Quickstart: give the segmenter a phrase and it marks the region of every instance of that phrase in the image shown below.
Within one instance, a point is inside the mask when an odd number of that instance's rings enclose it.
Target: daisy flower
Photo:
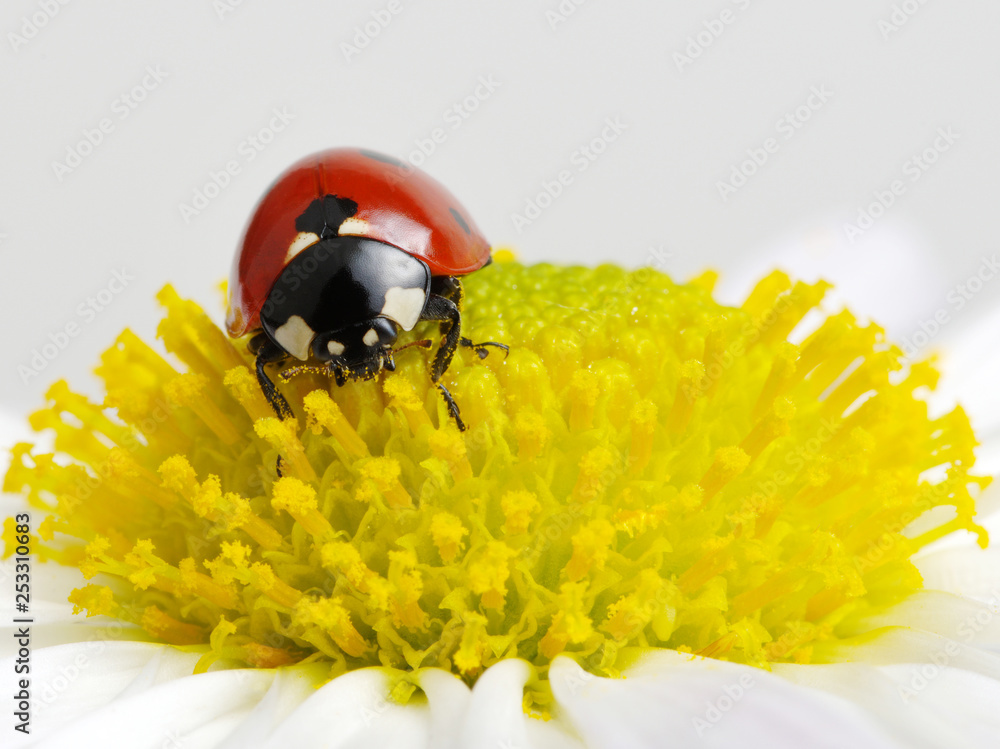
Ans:
[[[459,433],[426,374],[426,354],[413,348],[388,377],[338,386],[312,373],[282,385],[296,418],[277,421],[257,385],[245,346],[231,342],[200,307],[163,288],[162,355],[126,330],[96,368],[107,394],[99,404],[56,382],[30,426],[52,439],[50,447],[16,444],[3,488],[24,497],[3,528],[8,557],[30,546],[34,591],[65,590],[68,603],[31,601],[30,736],[14,735],[24,746],[310,746],[337,747],[989,746],[1000,731],[1000,658],[989,652],[1000,635],[987,553],[958,547],[918,556],[945,537],[961,533],[985,548],[988,533],[976,520],[976,500],[991,480],[974,466],[977,441],[962,408],[933,414],[925,401],[940,379],[932,361],[909,362],[878,326],[821,306],[829,284],[793,282],[781,271],[765,276],[738,308],[713,300],[714,273],[681,285],[651,269],[525,266],[498,252],[498,262],[469,278],[464,323],[476,338],[510,343],[509,358],[458,354],[447,378],[470,429]],[[7,636],[3,674],[12,674],[21,655]],[[28,512],[30,529],[18,528],[17,512]]]

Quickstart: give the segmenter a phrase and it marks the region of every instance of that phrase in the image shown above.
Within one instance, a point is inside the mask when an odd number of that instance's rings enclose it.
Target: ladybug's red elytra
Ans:
[[[256,374],[264,395],[281,419],[292,416],[291,409],[264,369],[293,357],[303,362],[313,356],[340,386],[350,379],[368,379],[394,367],[393,346],[400,330],[410,331],[421,320],[439,321],[443,339],[433,359],[431,374],[460,430],[465,428],[454,400],[440,381],[459,344],[473,348],[482,359],[490,345],[508,351],[506,346],[495,342],[476,344],[461,336],[461,277],[490,263],[490,245],[463,208],[443,186],[424,173],[392,157],[364,149],[342,148],[315,153],[297,162],[279,177],[262,197],[247,226],[232,269],[227,326],[230,337],[252,334],[248,348],[256,357]],[[317,367],[297,367],[282,373],[285,378]],[[429,347],[430,340],[410,344]]]

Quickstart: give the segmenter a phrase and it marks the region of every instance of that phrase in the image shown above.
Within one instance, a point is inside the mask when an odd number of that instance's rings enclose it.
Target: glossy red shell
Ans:
[[[465,275],[482,267],[490,257],[490,245],[466,212],[446,188],[423,172],[392,158],[361,149],[343,148],[319,152],[300,160],[279,177],[260,200],[248,224],[233,265],[229,286],[229,307],[226,321],[229,334],[236,338],[260,327],[259,314],[275,281],[289,262],[288,249],[297,236],[296,220],[312,201],[329,194],[355,201],[359,207],[350,224],[341,234],[362,236],[388,243],[426,262],[433,275]]]

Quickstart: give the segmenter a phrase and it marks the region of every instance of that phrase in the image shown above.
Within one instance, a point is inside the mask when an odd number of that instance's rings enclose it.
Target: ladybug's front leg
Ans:
[[[431,378],[443,397],[450,413],[460,431],[465,431],[466,427],[460,415],[459,408],[447,388],[439,381],[450,364],[460,339],[461,319],[459,310],[455,303],[446,297],[434,293],[430,294],[421,319],[431,321],[441,321],[441,328],[444,338],[434,358],[431,369]]]
[[[459,309],[454,302],[446,297],[431,293],[420,319],[430,321],[441,321],[441,332],[444,337],[435,356],[431,369],[432,382],[438,383],[451,362],[461,337],[461,317]]]
[[[282,361],[288,356],[285,351],[267,337],[266,333],[260,332],[249,341],[248,349],[256,356],[256,374],[258,382],[267,400],[279,418],[283,420],[293,416],[293,412],[284,396],[278,391],[264,369],[265,365]]]
[[[432,380],[441,393],[452,416],[461,432],[466,428],[460,416],[459,409],[449,391],[440,381],[452,361],[456,348],[460,345],[473,348],[482,359],[488,354],[487,346],[494,346],[502,349],[505,353],[509,350],[506,345],[492,342],[475,345],[471,340],[461,336],[461,321],[460,306],[464,295],[461,283],[457,277],[443,276],[432,279],[431,293],[420,319],[430,321],[441,321],[441,332],[444,337],[432,363],[431,372]]]
[[[452,301],[459,310],[462,308],[464,299],[464,288],[459,278],[454,276],[436,276],[432,278],[431,290],[432,294],[442,296]]]

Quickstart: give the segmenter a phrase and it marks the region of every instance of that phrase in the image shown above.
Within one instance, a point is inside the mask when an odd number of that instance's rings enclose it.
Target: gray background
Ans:
[[[335,145],[363,145],[405,158],[440,127],[439,142],[422,166],[457,194],[494,244],[515,246],[524,261],[649,263],[682,280],[710,266],[723,271],[723,298],[738,300],[752,277],[777,262],[801,277],[827,276],[856,307],[905,339],[942,308],[950,318],[932,347],[978,319],[997,297],[1000,281],[988,282],[959,310],[951,295],[996,252],[1000,5],[990,0],[936,2],[740,0],[685,4],[598,0],[476,2],[409,0],[350,2],[236,0],[160,3],[8,0],[0,11],[3,163],[0,173],[0,287],[5,355],[0,371],[0,409],[20,414],[40,404],[46,384],[61,376],[86,385],[86,373],[124,325],[152,336],[159,312],[152,295],[167,280],[223,318],[217,283],[226,275],[244,222],[261,192],[283,168],[306,153]],[[864,235],[851,243],[844,227],[896,179],[906,188]],[[17,371],[56,333],[75,321],[80,331],[39,375],[25,383]],[[240,170],[198,215],[185,220],[180,207],[233,159]],[[778,148],[739,189],[723,198],[718,185],[770,137]],[[105,117],[112,129],[76,169],[58,176],[54,165]],[[573,180],[528,226],[512,220],[563,169]],[[914,183],[912,157],[933,147],[940,127],[958,137]],[[292,118],[251,161],[246,138],[268,126],[276,107]],[[80,312],[122,269],[134,279],[98,314]],[[602,135],[608,117],[625,127],[582,172],[580,148]],[[142,84],[148,66],[165,76],[132,110],[121,98]],[[361,48],[348,50],[373,15],[392,19]],[[812,87],[830,92],[821,108],[807,109]],[[799,127],[778,123],[791,113]]]

